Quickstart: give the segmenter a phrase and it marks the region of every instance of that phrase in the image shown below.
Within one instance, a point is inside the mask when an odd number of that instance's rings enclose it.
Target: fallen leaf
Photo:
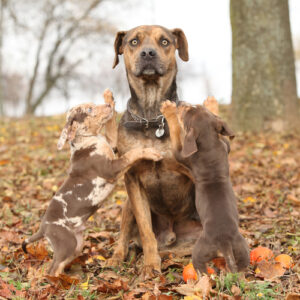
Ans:
[[[40,243],[36,244],[31,244],[26,247],[28,253],[37,259],[42,260],[43,260],[50,255],[49,254],[44,244],[42,243]]]
[[[273,262],[262,260],[264,261],[259,262],[255,271],[257,277],[263,278],[268,280],[272,280],[284,275],[285,271],[285,268],[278,262]]]
[[[300,294],[292,293],[291,293],[287,295],[285,299],[286,300],[300,300]]]
[[[73,285],[77,285],[78,284],[80,280],[78,278],[69,276],[65,274],[60,274],[58,277],[46,275],[46,278],[52,283],[57,284],[58,287],[61,287],[65,289],[71,289],[69,288]]]
[[[81,289],[86,290],[89,288],[89,277],[88,275],[87,281],[83,283],[80,285]]]
[[[212,261],[217,268],[221,270],[226,270],[226,262],[224,257],[216,257],[218,258],[214,258]]]
[[[287,197],[288,200],[293,204],[297,206],[300,206],[300,199],[296,198],[294,195],[290,194],[288,194]]]

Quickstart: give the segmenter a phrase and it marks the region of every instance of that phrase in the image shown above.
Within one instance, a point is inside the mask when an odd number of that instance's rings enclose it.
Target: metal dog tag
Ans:
[[[155,134],[157,138],[159,138],[163,136],[165,132],[164,127],[163,129],[164,126],[162,125],[164,124],[160,125],[158,129],[156,130]]]

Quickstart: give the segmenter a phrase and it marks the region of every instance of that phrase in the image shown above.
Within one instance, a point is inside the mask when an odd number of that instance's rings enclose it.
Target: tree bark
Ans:
[[[296,126],[300,118],[299,111],[299,101],[297,96],[294,57],[290,27],[288,4],[288,0],[230,0],[230,12],[232,32],[232,96],[233,122],[236,128],[243,131],[258,131],[269,128],[281,130]]]

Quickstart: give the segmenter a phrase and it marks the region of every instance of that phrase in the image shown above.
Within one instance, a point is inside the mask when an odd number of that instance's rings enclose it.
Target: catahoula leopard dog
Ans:
[[[44,237],[48,240],[54,252],[53,261],[48,271],[49,275],[56,276],[62,273],[66,265],[80,254],[83,246],[83,234],[87,220],[100,206],[103,202],[112,192],[115,186],[117,178],[123,174],[132,164],[141,159],[150,159],[159,160],[162,156],[154,149],[137,148],[129,151],[119,158],[116,158],[113,149],[116,145],[117,129],[112,93],[106,89],[104,96],[106,104],[98,105],[91,103],[82,104],[73,108],[68,112],[66,125],[62,131],[58,144],[58,149],[62,149],[65,142],[69,141],[71,148],[71,165],[68,177],[52,199],[43,218],[38,232],[23,242],[22,247],[25,253],[27,244],[38,240]],[[105,133],[100,129],[105,128]]]
[[[119,55],[123,55],[131,96],[128,102],[127,109],[120,122],[118,133],[118,150],[121,155],[131,149],[142,147],[153,147],[163,154],[163,160],[158,162],[148,161],[141,161],[134,165],[125,175],[125,183],[129,199],[123,206],[120,236],[112,258],[108,261],[108,265],[113,266],[120,264],[126,257],[130,240],[135,228],[138,227],[139,235],[144,255],[144,263],[142,274],[145,278],[150,277],[161,271],[161,260],[158,250],[158,246],[171,248],[179,244],[180,240],[196,240],[201,229],[200,222],[195,206],[195,189],[190,172],[176,161],[172,153],[168,125],[160,111],[161,103],[167,99],[177,103],[178,99],[176,83],[177,66],[175,54],[177,49],[180,58],[184,61],[189,61],[188,44],[184,32],[180,29],[169,30],[161,26],[140,26],[127,31],[121,31],[117,33],[114,45],[115,53],[114,68],[119,62]],[[187,251],[191,253],[192,246]]]

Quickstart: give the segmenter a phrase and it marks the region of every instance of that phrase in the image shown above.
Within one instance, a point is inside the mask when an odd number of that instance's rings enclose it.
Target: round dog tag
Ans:
[[[165,132],[166,131],[162,128],[158,128],[155,133],[156,137],[159,138],[163,136]]]

